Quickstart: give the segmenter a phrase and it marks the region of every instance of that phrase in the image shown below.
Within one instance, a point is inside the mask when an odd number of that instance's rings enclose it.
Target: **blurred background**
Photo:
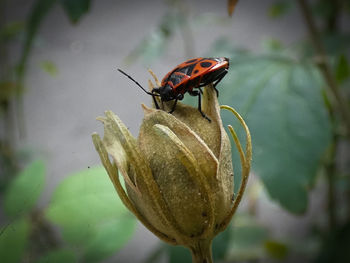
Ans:
[[[253,1],[165,0],[143,1],[77,0],[0,0],[0,262],[191,262],[190,254],[184,249],[163,244],[138,222],[122,205],[100,162],[91,140],[91,132],[103,133],[102,125],[94,119],[106,110],[115,111],[136,137],[143,117],[140,103],[150,103],[151,99],[116,69],[121,67],[145,87],[150,76],[146,69],[151,68],[159,78],[186,59],[199,56],[212,57],[224,56],[230,58],[230,71],[219,85],[220,103],[233,106],[245,119],[251,131],[253,142],[253,169],[243,201],[229,228],[214,240],[214,262],[350,262],[350,172],[349,141],[350,135],[349,90],[350,0]],[[240,181],[238,153],[233,151],[236,188]],[[223,113],[224,124],[232,124],[240,135],[239,124]],[[235,7],[232,17],[227,14],[230,6]],[[197,103],[186,97],[185,103]]]

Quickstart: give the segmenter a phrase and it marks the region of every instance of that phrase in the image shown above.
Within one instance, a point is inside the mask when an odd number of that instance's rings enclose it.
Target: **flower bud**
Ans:
[[[138,139],[134,138],[119,118],[110,111],[106,111],[105,116],[97,118],[104,123],[104,136],[102,141],[97,134],[93,134],[93,141],[103,163],[121,199],[128,209],[151,231],[162,240],[174,245],[182,245],[191,249],[194,262],[211,262],[211,241],[220,232],[226,228],[238,205],[244,190],[250,169],[251,147],[249,131],[242,118],[231,108],[224,106],[235,114],[245,128],[247,135],[247,148],[245,154],[232,127],[229,128],[241,157],[242,173],[242,181],[240,189],[235,199],[233,191],[233,172],[230,141],[223,127],[220,115],[220,111],[215,90],[211,86],[205,87],[202,102],[202,110],[210,118],[211,122],[201,116],[198,109],[179,103],[172,115],[168,113],[171,104],[165,102],[162,109],[149,108],[143,105],[144,119],[140,128]],[[125,188],[121,184],[119,174],[124,178]]]

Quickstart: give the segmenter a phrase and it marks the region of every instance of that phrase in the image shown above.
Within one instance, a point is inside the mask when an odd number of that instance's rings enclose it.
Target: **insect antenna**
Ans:
[[[126,76],[131,80],[137,85],[146,93],[149,95],[154,96],[161,96],[158,94],[156,94],[149,92],[144,88],[134,79],[129,75],[120,69],[118,67],[118,71],[125,75]]]

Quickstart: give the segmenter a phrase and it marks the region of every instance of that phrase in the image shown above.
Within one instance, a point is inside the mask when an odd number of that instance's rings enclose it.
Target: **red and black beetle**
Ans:
[[[177,101],[183,99],[186,92],[187,92],[192,96],[198,96],[198,109],[202,116],[209,121],[211,120],[201,111],[201,96],[202,92],[200,88],[212,83],[218,95],[217,85],[228,72],[229,64],[229,59],[224,57],[219,58],[196,58],[188,60],[180,64],[167,74],[163,79],[160,87],[155,88],[150,92],[146,91],[141,85],[130,76],[121,70],[117,69],[132,80],[148,94],[152,96],[157,110],[159,106],[154,96],[159,96],[162,101],[168,101],[175,100],[172,109],[169,113],[172,113],[175,109]],[[200,90],[192,90],[196,88]]]

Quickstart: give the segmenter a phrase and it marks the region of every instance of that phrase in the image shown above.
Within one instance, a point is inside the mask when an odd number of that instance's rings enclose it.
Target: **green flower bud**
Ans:
[[[110,111],[106,111],[105,116],[97,118],[104,123],[104,136],[102,141],[97,133],[92,135],[94,144],[107,171],[121,199],[126,206],[148,229],[165,242],[175,245],[183,245],[191,250],[194,262],[212,262],[211,255],[211,242],[215,236],[226,228],[236,209],[241,199],[249,174],[251,154],[251,145],[249,131],[242,118],[231,108],[222,106],[234,113],[246,130],[247,136],[247,146],[245,154],[231,125],[229,128],[241,157],[243,179],[238,194],[233,199],[233,172],[230,141],[223,127],[220,115],[220,109],[215,91],[212,87],[205,87],[202,102],[202,110],[210,118],[211,122],[201,116],[197,109],[179,102],[173,114],[167,113],[172,103],[163,103],[163,111],[143,106],[145,116],[141,126],[138,139],[134,138],[119,118]],[[118,170],[124,179],[125,189],[121,185]]]

